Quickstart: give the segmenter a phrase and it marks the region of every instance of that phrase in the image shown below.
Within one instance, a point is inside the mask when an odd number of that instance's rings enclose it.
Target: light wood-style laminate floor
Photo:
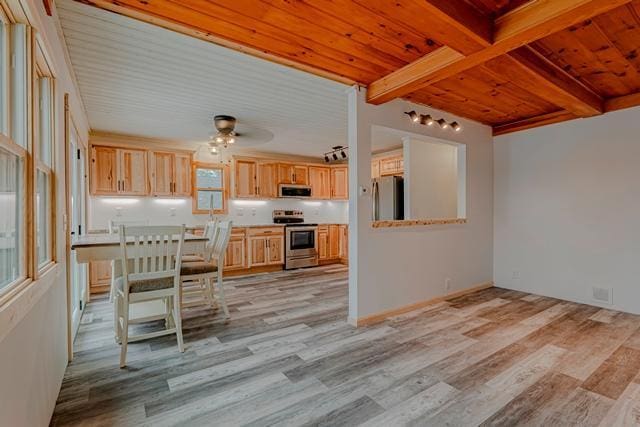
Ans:
[[[52,421],[52,425],[197,425],[220,426],[249,425],[374,425],[385,426],[560,425],[599,426],[640,424],[640,317],[494,287],[392,318],[379,325],[356,329],[347,324],[347,269],[339,265],[226,280],[232,319],[227,325],[211,310],[186,311],[184,325],[186,353],[178,353],[174,337],[164,337],[130,345],[127,370],[118,369],[118,347],[113,340],[111,307],[105,300],[89,304],[76,341],[76,357],[67,370]]]

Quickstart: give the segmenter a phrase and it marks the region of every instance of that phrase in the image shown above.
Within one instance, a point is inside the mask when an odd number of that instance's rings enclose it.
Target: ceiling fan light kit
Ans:
[[[450,127],[456,132],[460,132],[462,129],[461,125],[456,121],[449,123],[445,120],[441,118],[436,120],[431,115],[427,114],[419,114],[414,111],[406,112],[404,114],[408,115],[412,123],[424,125],[431,126],[436,122],[442,129],[446,129]]]

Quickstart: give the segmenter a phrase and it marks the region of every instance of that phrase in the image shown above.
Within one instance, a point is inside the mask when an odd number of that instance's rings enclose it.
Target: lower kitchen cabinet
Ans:
[[[249,228],[248,231],[249,260],[248,265],[249,268],[262,266],[284,264],[284,229],[281,227],[272,227],[270,228]]]
[[[89,289],[90,295],[96,295],[102,293],[109,292],[111,281],[111,261],[94,261],[89,263]]]
[[[318,228],[318,242],[317,247],[319,259],[321,261],[329,262],[339,260],[342,262],[346,261],[348,257],[348,225],[320,225]]]
[[[224,264],[224,270],[238,270],[247,268],[246,255],[246,245],[245,228],[233,229],[230,238],[225,255]]]

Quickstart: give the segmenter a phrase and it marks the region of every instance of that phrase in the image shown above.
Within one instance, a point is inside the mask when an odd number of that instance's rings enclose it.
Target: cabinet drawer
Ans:
[[[280,235],[284,235],[284,227],[261,227],[259,228],[247,228],[247,236],[261,236]]]

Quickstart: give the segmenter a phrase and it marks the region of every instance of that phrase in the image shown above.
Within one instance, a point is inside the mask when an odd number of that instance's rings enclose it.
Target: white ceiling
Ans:
[[[203,41],[69,0],[58,0],[56,4],[75,73],[92,130],[184,141],[205,141],[212,129],[211,120],[214,114],[228,114],[237,117],[239,126],[264,135],[274,134],[271,141],[251,148],[255,150],[319,157],[333,145],[347,145],[347,113],[346,86]]]

